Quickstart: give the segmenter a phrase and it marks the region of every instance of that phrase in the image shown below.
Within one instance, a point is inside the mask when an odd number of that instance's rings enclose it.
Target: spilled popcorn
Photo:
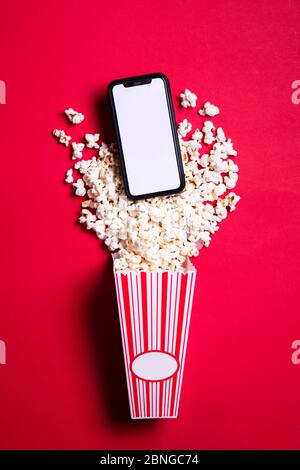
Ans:
[[[73,160],[80,159],[82,158],[83,154],[82,152],[85,146],[86,145],[82,143],[78,143],[72,142],[72,158]]]
[[[189,120],[185,119],[179,124],[178,128],[178,132],[182,137],[186,137],[187,134],[191,131],[192,127],[192,125],[187,121]]]
[[[65,177],[65,183],[69,183],[67,184],[73,183],[74,179],[73,178],[73,170],[72,168],[68,170],[67,171]]]
[[[99,145],[98,142],[100,138],[100,134],[99,133],[97,134],[85,134],[86,146],[89,148],[94,148],[99,149]]]
[[[85,185],[83,180],[79,178],[76,182],[73,183],[73,187],[75,190],[75,194],[76,196],[80,196],[82,197],[86,195],[86,190]]]
[[[227,139],[221,126],[216,129],[212,121],[204,121],[201,130],[197,127],[189,138],[192,130],[192,124],[185,118],[178,126],[178,135],[185,173],[186,187],[180,194],[137,201],[129,200],[124,191],[116,145],[102,142],[99,134],[85,134],[86,147],[95,149],[97,154],[88,160],[82,159],[82,154],[85,144],[72,144],[73,153],[72,158],[77,160],[72,168],[67,171],[65,182],[72,184],[76,195],[85,198],[81,204],[82,208],[79,222],[85,225],[86,229],[95,232],[96,236],[105,243],[109,250],[118,252],[118,257],[114,262],[116,270],[144,270],[149,271],[155,269],[184,270],[184,263],[187,257],[198,256],[200,248],[209,246],[212,236],[219,228],[219,223],[227,217],[228,212],[234,211],[240,197],[232,191],[238,181],[238,167],[232,160],[237,154],[230,139]],[[196,95],[186,90],[180,95],[183,107],[196,107]],[[82,176],[74,182],[73,176],[73,169]],[[204,152],[199,154],[203,146],[207,147]]]
[[[189,90],[187,89],[186,88],[184,92],[180,94],[181,102],[181,106],[185,108],[192,107],[196,107],[197,96]]]
[[[71,139],[71,137],[66,135],[64,131],[65,130],[61,130],[55,129],[53,131],[53,136],[57,137],[59,143],[61,143],[65,145],[66,147],[69,146],[69,142]]]
[[[218,107],[209,102],[206,102],[203,107],[203,108],[198,111],[198,113],[202,116],[208,116],[213,117],[219,114],[219,112],[220,112]]]
[[[76,111],[72,108],[70,108],[65,110],[65,113],[69,120],[72,124],[80,124],[84,119],[85,118],[83,114]]]

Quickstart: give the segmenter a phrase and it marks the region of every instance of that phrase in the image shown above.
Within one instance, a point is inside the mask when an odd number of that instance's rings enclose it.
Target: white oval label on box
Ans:
[[[134,359],[131,365],[131,368],[134,374],[141,379],[151,381],[158,381],[165,380],[169,378],[174,375],[178,368],[178,363],[175,357],[168,353],[157,351],[152,351],[141,354]]]

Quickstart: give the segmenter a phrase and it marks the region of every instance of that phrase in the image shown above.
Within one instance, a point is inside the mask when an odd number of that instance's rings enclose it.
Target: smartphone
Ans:
[[[169,81],[165,75],[160,73],[155,73],[146,75],[136,76],[112,81],[107,88],[111,104],[117,144],[124,183],[125,191],[128,197],[133,200],[174,194],[183,190],[185,186],[184,171],[174,115],[174,111],[170,91]]]

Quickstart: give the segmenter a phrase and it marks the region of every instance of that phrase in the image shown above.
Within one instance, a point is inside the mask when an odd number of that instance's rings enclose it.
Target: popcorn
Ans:
[[[82,201],[81,206],[82,208],[86,208],[93,207],[94,203],[90,200],[84,200],[86,201]]]
[[[84,185],[84,181],[82,179],[78,179],[77,181],[73,183],[73,188],[75,188],[75,195],[78,196],[82,197],[86,195],[86,189]]]
[[[224,220],[227,216],[227,212],[228,213],[226,208],[222,202],[220,201],[218,201],[216,205],[215,212],[217,216],[218,216],[220,220]]]
[[[207,167],[209,163],[209,155],[207,154],[203,154],[199,160],[199,164],[203,167]]]
[[[81,217],[79,219],[79,223],[87,225],[86,226],[87,230],[94,228],[95,223],[97,219],[95,215],[91,213],[88,209],[82,209],[81,213],[82,213]]]
[[[74,168],[80,171],[80,173],[85,174],[88,169],[89,168],[93,166],[97,166],[98,164],[96,160],[96,157],[94,157],[90,160],[84,160],[75,163]]]
[[[230,212],[234,211],[236,209],[236,205],[239,201],[240,200],[240,196],[239,196],[233,192],[230,192],[225,199],[227,203],[227,207],[229,207]]]
[[[201,141],[203,137],[203,133],[197,128],[193,134],[192,137],[193,140],[197,140],[199,142]]]
[[[72,160],[81,159],[83,155],[82,152],[85,146],[85,144],[81,143],[77,143],[73,142],[72,145],[73,152],[72,155]]]
[[[181,102],[181,106],[185,108],[192,107],[196,107],[197,96],[189,90],[187,89],[186,88],[184,92],[180,94]]]
[[[87,143],[86,146],[89,148],[94,148],[99,149],[99,145],[97,142],[99,141],[100,135],[99,133],[95,134],[85,134],[85,138]]]
[[[228,158],[228,156],[235,156],[238,154],[237,153],[233,148],[233,146],[230,138],[225,142],[217,142],[214,144],[212,152],[215,154],[213,155],[219,156],[222,158]]]
[[[64,131],[65,130],[61,130],[55,129],[53,131],[53,136],[57,137],[58,138],[58,142],[64,144],[66,147],[69,146],[69,142],[71,139],[71,137],[66,135]]]
[[[225,176],[224,179],[224,181],[226,185],[227,189],[233,189],[235,186],[237,182],[238,178],[238,174],[230,171],[229,174],[229,176]]]
[[[233,148],[233,145],[230,138],[227,141],[223,143],[223,150],[227,155],[232,156],[237,156],[237,150],[236,152]]]
[[[218,128],[217,129],[217,134],[216,139],[218,142],[222,142],[222,143],[226,142],[226,139],[225,134],[222,128],[220,127]]]
[[[209,232],[207,231],[203,231],[199,233],[200,240],[202,241],[203,245],[207,247],[207,245],[208,247],[211,240],[211,237]]]
[[[210,145],[215,141],[215,137],[212,131],[215,129],[215,128],[212,122],[210,121],[205,121],[203,125],[202,132],[204,135],[203,143]]]
[[[210,121],[205,121],[203,125],[202,132],[206,133],[207,132],[211,131],[215,129],[214,124]]]
[[[236,208],[236,204],[239,202],[240,198],[241,197],[236,194],[237,193],[231,192],[223,199],[221,199],[217,202],[217,206],[222,206],[226,208],[228,207],[230,211],[231,212],[235,210]]]
[[[192,124],[187,121],[189,120],[185,119],[183,121],[179,123],[178,128],[178,132],[180,136],[185,137],[190,132],[192,128]]]
[[[99,153],[98,153],[101,158],[105,158],[111,156],[113,152],[109,149],[111,148],[106,144],[104,143],[103,142],[99,148]]]
[[[228,159],[227,162],[228,172],[236,172],[234,173],[238,172],[238,166],[230,159]]]
[[[185,141],[183,145],[185,148],[187,153],[191,158],[193,160],[199,157],[199,149],[203,148],[202,147],[202,145],[197,140],[193,140],[193,139],[186,142]]]
[[[198,111],[198,113],[202,116],[208,116],[212,117],[216,116],[220,112],[218,107],[209,102],[205,102],[203,108]]]
[[[73,176],[73,170],[72,168],[68,170],[67,170],[65,178],[65,182],[70,184],[71,183],[74,181]]]
[[[225,173],[229,171],[228,164],[227,162],[223,160],[220,156],[215,155],[212,153],[211,152],[209,156],[210,168],[220,173]]]
[[[204,143],[209,145],[213,143],[215,140],[215,138],[213,132],[209,131],[205,133],[204,138]]]
[[[83,114],[76,111],[72,108],[70,108],[65,110],[65,113],[69,120],[72,124],[77,124],[81,123],[84,119],[85,118]]]
[[[186,185],[184,190],[178,194],[135,201],[128,199],[124,191],[116,145],[100,142],[100,134],[85,134],[86,147],[98,149],[98,155],[86,160],[82,160],[82,151],[85,144],[72,143],[74,167],[82,176],[74,182],[72,169],[68,170],[65,181],[71,183],[77,196],[85,197],[81,204],[81,214],[79,220],[88,230],[92,230],[98,238],[103,241],[110,251],[118,251],[118,257],[115,261],[115,270],[126,270],[147,271],[155,269],[178,270],[183,271],[186,257],[198,256],[200,248],[209,246],[213,234],[218,231],[220,222],[226,218],[229,212],[234,211],[240,198],[233,192],[227,192],[235,187],[238,179],[238,168],[232,159],[237,154],[230,139],[226,139],[225,133],[221,127],[216,129],[212,121],[205,121],[201,130],[197,128],[189,139],[187,135],[192,129],[192,124],[186,118],[178,125],[178,134],[185,174]],[[196,103],[197,97],[186,90],[183,99],[187,107]],[[210,146],[206,153],[199,155],[203,142]]]

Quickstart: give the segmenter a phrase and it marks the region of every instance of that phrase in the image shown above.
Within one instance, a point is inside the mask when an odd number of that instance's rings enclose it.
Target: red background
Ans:
[[[174,1],[78,2],[54,1],[2,2],[0,39],[1,77],[7,84],[7,105],[0,105],[1,133],[1,303],[0,338],[7,343],[7,364],[0,367],[0,448],[150,448],[157,449],[194,448],[300,448],[300,366],[291,364],[291,342],[300,337],[299,302],[299,196],[300,105],[291,102],[291,83],[300,78],[300,0],[278,1]],[[106,86],[111,79],[157,71],[165,73],[170,79],[178,120],[185,114],[178,106],[177,96],[186,86],[198,94],[200,104],[208,99],[221,107],[221,114],[215,120],[233,140],[239,154],[240,177],[237,189],[242,198],[237,210],[222,224],[209,249],[202,251],[196,262],[198,275],[179,418],[175,420],[130,421],[110,258],[97,239],[77,225],[80,198],[71,197],[72,189],[63,184],[64,174],[70,165],[69,151],[55,143],[50,131],[56,127],[71,130],[61,112],[70,105],[88,116],[83,124],[72,129],[72,135],[78,139],[87,131],[100,131],[105,139],[111,139],[111,126],[105,98]],[[192,123],[200,122],[196,112],[190,112]]]

